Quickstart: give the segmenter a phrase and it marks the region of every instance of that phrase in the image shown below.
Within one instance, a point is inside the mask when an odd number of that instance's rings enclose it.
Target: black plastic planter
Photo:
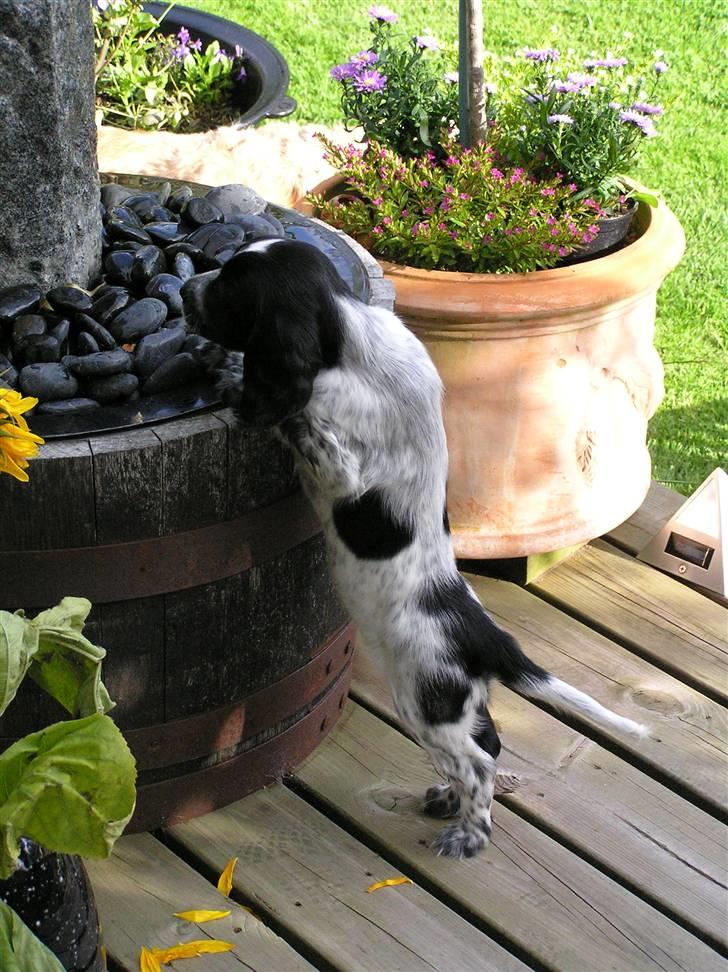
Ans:
[[[599,231],[593,240],[589,243],[581,246],[559,263],[560,267],[579,264],[596,258],[606,256],[625,245],[632,226],[632,222],[638,208],[635,199],[630,199],[626,212],[612,217],[606,217],[596,220]]]
[[[22,839],[18,868],[10,878],[0,881],[0,898],[8,904],[34,933],[57,957],[67,972],[103,972],[105,965],[100,947],[98,918],[92,890],[82,861],[78,856],[48,852],[32,841]]]
[[[176,34],[181,27],[186,27],[194,38],[199,37],[205,46],[216,39],[222,48],[232,53],[238,44],[245,52],[245,65],[248,77],[245,84],[241,85],[236,100],[240,110],[236,123],[242,127],[250,126],[266,117],[282,117],[290,114],[296,109],[296,101],[286,94],[290,78],[287,62],[276,48],[261,36],[229,20],[184,6],[176,5],[168,12],[159,29],[166,34]],[[145,10],[158,18],[164,13],[167,3],[151,2],[143,5]]]

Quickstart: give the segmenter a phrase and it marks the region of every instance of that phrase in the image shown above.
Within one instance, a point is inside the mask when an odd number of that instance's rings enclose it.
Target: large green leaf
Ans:
[[[82,630],[92,604],[85,598],[66,597],[58,605],[39,614],[30,622],[38,629],[38,651],[29,671],[30,677],[55,698],[74,716],[83,716],[96,712],[106,712],[114,706],[101,680],[101,663],[106,653],[104,649],[95,645],[83,636]]]
[[[85,598],[66,597],[57,606],[42,612],[33,619],[26,619],[21,611],[15,615],[0,611],[0,715],[13,698],[22,679],[26,673],[46,691],[55,698],[74,716],[85,716],[95,712],[107,712],[113,704],[101,680],[101,664],[106,652],[83,636],[82,630],[92,604]]]
[[[21,682],[27,671],[38,648],[38,632],[21,616],[0,611],[0,716],[14,697]]]
[[[58,959],[29,929],[12,908],[0,900],[0,969],[4,972],[53,972],[64,972],[64,968]]]
[[[131,816],[135,802],[135,762],[120,732],[109,717],[98,713],[82,719],[58,723],[17,741],[0,756],[0,878],[9,876],[16,864],[19,836],[29,837],[51,850],[93,857],[107,857]]]

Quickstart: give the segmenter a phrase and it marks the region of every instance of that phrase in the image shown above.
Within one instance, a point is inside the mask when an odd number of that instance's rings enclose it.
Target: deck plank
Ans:
[[[386,862],[282,785],[276,785],[220,810],[170,829],[170,837],[209,867],[219,870],[231,855],[240,858],[234,874],[234,886],[254,908],[265,911],[300,940],[305,941],[332,966],[350,972],[378,969],[405,972],[463,969],[499,972],[525,972],[526,966],[431,895],[417,886],[395,887],[367,893],[370,884],[400,874]]]
[[[314,968],[257,918],[223,895],[210,883],[149,834],[123,836],[116,844],[112,857],[105,861],[87,861],[100,916],[104,944],[110,957],[126,972],[138,972],[140,947],[167,947],[185,941],[215,938],[234,943],[234,950],[179,963],[190,972],[212,969],[213,959],[215,972],[242,972],[249,969],[258,972],[305,972]],[[226,918],[198,925],[175,918],[173,913],[193,909],[223,910],[232,909],[232,914]]]
[[[600,729],[619,749],[651,765],[658,775],[668,777],[681,791],[687,791],[699,805],[708,805],[717,814],[726,812],[728,800],[725,771],[728,754],[728,710],[723,706],[552,606],[528,591],[508,582],[466,575],[476,592],[491,614],[520,641],[524,649],[536,662],[574,686],[592,695],[606,706],[647,726],[650,731],[650,739],[639,739],[614,731]]]
[[[728,703],[728,609],[674,579],[651,568],[603,541],[595,541],[534,582],[531,589],[565,611],[577,617],[683,680],[714,698]]]
[[[628,764],[509,691],[494,686],[491,708],[504,746],[498,766],[516,774],[519,783],[513,792],[501,798],[505,805],[515,808],[586,858],[669,911],[706,938],[728,947],[725,918],[727,900],[725,878],[728,861],[728,834],[721,824]],[[392,723],[399,724],[385,683],[361,650],[357,650],[352,688],[355,698]]]
[[[687,497],[652,480],[650,489],[643,503],[637,511],[623,523],[607,533],[607,538],[629,553],[637,554],[657,532],[674,514],[686,500]]]
[[[504,806],[496,806],[492,843],[484,854],[464,862],[435,857],[429,847],[440,825],[418,812],[422,792],[434,779],[423,752],[402,734],[352,702],[327,741],[295,773],[298,780],[387,854],[484,922],[550,969],[568,970],[702,969],[728,969],[728,964],[708,946]]]

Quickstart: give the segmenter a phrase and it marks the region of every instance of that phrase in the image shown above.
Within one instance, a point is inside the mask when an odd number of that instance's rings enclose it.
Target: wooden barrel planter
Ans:
[[[0,476],[0,554],[6,567],[0,591],[0,610],[24,609],[30,617],[68,595],[86,596],[94,606],[85,630],[89,638],[108,650],[102,676],[117,707],[111,712],[138,760],[138,807],[128,830],[149,830],[209,812],[280,778],[313,750],[337,721],[346,698],[351,673],[352,629],[330,583],[320,527],[296,480],[291,461],[271,431],[239,428],[229,410],[221,408],[144,427],[55,439],[45,445],[31,465],[29,485]],[[0,723],[0,748],[68,714],[26,680]],[[391,307],[394,295],[376,263],[352,241],[338,233],[355,249],[369,278],[368,300]]]

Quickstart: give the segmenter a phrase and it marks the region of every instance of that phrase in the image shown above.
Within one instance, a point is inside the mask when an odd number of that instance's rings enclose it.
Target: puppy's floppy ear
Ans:
[[[292,311],[277,306],[271,318],[263,317],[251,336],[245,354],[243,392],[238,411],[242,421],[256,425],[273,425],[303,410],[311,397],[314,379],[321,368],[335,363],[334,357],[338,355],[338,340],[334,351],[331,338],[332,329],[338,329],[338,312],[329,294],[321,301],[307,301],[308,305]]]

